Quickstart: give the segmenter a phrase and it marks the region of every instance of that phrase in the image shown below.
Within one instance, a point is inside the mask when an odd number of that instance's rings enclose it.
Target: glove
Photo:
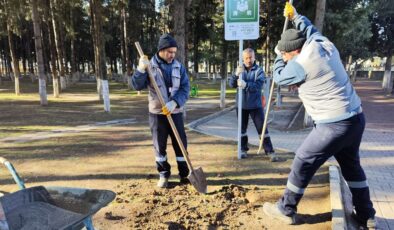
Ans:
[[[142,73],[145,73],[146,69],[147,69],[149,64],[149,60],[147,56],[145,55],[141,57],[140,56],[138,67],[137,65],[137,70]]]
[[[244,80],[238,79],[237,82],[238,87],[242,87],[240,88],[244,89],[246,88],[246,82]]]
[[[291,20],[294,20],[295,18],[298,14],[296,10],[293,5],[288,2],[287,1],[284,9],[284,17],[288,17],[290,21]]]
[[[167,102],[165,106],[162,107],[162,113],[167,116],[168,115],[172,113],[175,109],[177,105],[177,104],[174,100],[170,100],[172,101]]]
[[[240,74],[244,71],[242,66],[238,66],[236,70],[235,75],[239,77]]]
[[[276,45],[274,51],[275,52],[277,56],[282,57],[282,53],[281,52],[278,48],[278,45]]]

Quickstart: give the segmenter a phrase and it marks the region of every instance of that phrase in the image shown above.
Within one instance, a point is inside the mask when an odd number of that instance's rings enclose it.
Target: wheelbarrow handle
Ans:
[[[20,189],[24,189],[26,188],[23,181],[22,180],[13,166],[6,158],[2,157],[0,157],[0,163],[4,164],[7,168],[11,174],[14,180]]]

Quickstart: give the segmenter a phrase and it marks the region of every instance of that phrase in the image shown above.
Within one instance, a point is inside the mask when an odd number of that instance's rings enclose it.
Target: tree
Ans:
[[[368,49],[367,44],[371,36],[368,16],[371,12],[371,5],[360,0],[358,1],[348,1],[344,2],[335,0],[334,3],[330,1],[327,2],[327,6],[326,19],[324,25],[326,29],[324,34],[335,44],[340,53],[343,60],[348,59],[348,67],[359,59],[371,58],[372,54]]]
[[[198,64],[204,59],[203,55],[204,51],[202,47],[201,48],[202,43],[207,42],[213,32],[210,25],[213,23],[213,17],[216,12],[216,9],[218,9],[218,5],[217,2],[210,0],[194,0],[190,7],[190,16],[187,21],[189,30],[188,38],[192,41],[188,41],[188,47],[192,47],[190,52],[188,52],[194,64],[193,65],[194,73],[198,73]]]
[[[192,3],[192,0],[172,0],[170,6],[170,15],[172,15],[173,29],[174,37],[177,42],[178,47],[177,54],[177,59],[183,64],[187,67],[187,40],[188,42],[187,35],[187,25],[186,23],[187,13],[191,3]]]
[[[324,18],[325,14],[326,0],[318,0],[316,4],[316,10],[314,23],[317,29],[321,32],[323,32]]]
[[[94,54],[95,60],[95,71],[97,83],[97,87],[99,95],[99,99],[104,101],[104,109],[106,112],[110,112],[109,90],[108,83],[106,68],[105,48],[104,44],[103,27],[103,17],[102,13],[103,9],[102,5],[101,0],[90,0],[91,14],[93,33]]]
[[[52,16],[51,11],[51,5],[50,0],[46,0],[44,1],[43,10],[44,11],[43,15],[48,31],[48,38],[50,55],[50,61],[51,65],[50,72],[52,76],[52,78],[53,94],[55,98],[58,98],[60,94],[59,87],[59,78],[57,64],[57,57],[55,41],[55,37],[54,33]]]
[[[46,84],[46,79],[44,67],[44,63],[42,51],[42,45],[41,28],[39,18],[38,16],[37,3],[38,0],[31,0],[30,4],[31,6],[32,12],[32,16],[34,28],[34,36],[35,44],[36,56],[38,67],[39,82],[39,86],[40,104],[43,105],[47,105],[48,103],[47,99]]]
[[[10,57],[11,55],[13,73],[14,77],[15,89],[15,93],[16,95],[20,95],[20,86],[19,79],[20,75],[19,64],[19,59],[18,59],[15,47],[14,31],[18,31],[18,22],[20,17],[21,11],[14,9],[18,9],[17,7],[18,3],[17,1],[7,0],[3,0],[4,9],[4,13],[6,18],[6,27],[8,38],[8,42]],[[11,13],[14,12],[16,13]]]
[[[373,35],[372,36],[369,45],[370,49],[377,54],[382,57],[386,57],[385,71],[382,86],[385,92],[389,94],[393,93],[393,80],[391,76],[392,61],[392,57],[394,53],[394,5],[391,1],[387,0],[378,0],[375,8],[375,12],[371,16],[371,22],[372,26],[371,30]]]
[[[66,87],[65,70],[64,46],[64,45],[62,37],[62,33],[63,27],[61,21],[62,15],[59,15],[62,8],[62,0],[50,0],[50,4],[52,23],[53,29],[57,56],[58,66],[59,64],[60,86],[63,91]]]

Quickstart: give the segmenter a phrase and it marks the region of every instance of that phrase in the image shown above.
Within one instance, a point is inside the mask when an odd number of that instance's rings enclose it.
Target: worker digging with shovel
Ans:
[[[361,101],[353,87],[341,61],[339,53],[334,44],[321,34],[305,16],[299,15],[293,6],[287,2],[284,12],[284,16],[289,18],[293,23],[296,29],[289,29],[282,34],[275,51],[278,55],[275,61],[273,78],[278,85],[289,86],[294,89],[298,88],[299,96],[303,103],[306,110],[311,116],[314,121],[313,129],[297,150],[291,169],[284,194],[276,203],[264,203],[263,210],[266,214],[287,224],[297,224],[297,206],[303,196],[305,190],[316,171],[333,155],[339,164],[342,173],[352,194],[352,198],[354,209],[352,216],[362,227],[375,228],[377,224],[374,209],[370,197],[369,189],[365,173],[360,163],[359,148],[365,126],[365,120],[361,105]]]
[[[167,151],[166,153],[168,135],[171,137],[172,143],[176,156],[181,184],[186,184],[190,183],[188,176],[190,172],[187,163],[173,131],[166,116],[170,115],[174,123],[184,148],[187,149],[187,140],[184,127],[183,114],[183,107],[188,99],[190,86],[189,79],[185,67],[174,58],[177,51],[177,43],[174,38],[168,34],[164,34],[160,38],[158,43],[157,52],[149,61],[147,56],[140,57],[137,69],[132,78],[132,85],[135,90],[141,90],[149,87],[149,121],[153,142],[157,169],[160,176],[157,186],[161,188],[167,188],[169,178],[171,174],[171,167],[167,160]],[[147,69],[150,64],[152,73],[156,81],[161,94],[166,104],[162,106],[157,93],[149,79]]]

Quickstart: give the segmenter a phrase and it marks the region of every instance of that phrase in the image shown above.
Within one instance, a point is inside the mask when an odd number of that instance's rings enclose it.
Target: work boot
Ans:
[[[296,218],[295,220],[296,214],[291,215],[293,216],[287,216],[282,213],[278,207],[278,203],[273,203],[265,202],[263,206],[263,210],[265,214],[282,222],[286,224],[291,225],[296,223]]]
[[[279,161],[279,157],[277,156],[275,152],[269,152],[266,154],[270,157],[270,161],[273,162],[278,162]]]
[[[375,217],[368,218],[367,220],[363,219],[356,214],[354,210],[351,215],[351,216],[355,221],[361,225],[362,229],[376,229],[377,225],[377,222]]]
[[[168,178],[162,177],[161,176],[158,182],[157,185],[159,188],[167,188],[168,186]]]
[[[187,185],[185,184],[190,184],[190,182],[188,178],[186,177],[181,177],[180,180],[180,184]]]
[[[249,158],[248,157],[247,152],[246,151],[242,151],[241,154],[241,159]]]

